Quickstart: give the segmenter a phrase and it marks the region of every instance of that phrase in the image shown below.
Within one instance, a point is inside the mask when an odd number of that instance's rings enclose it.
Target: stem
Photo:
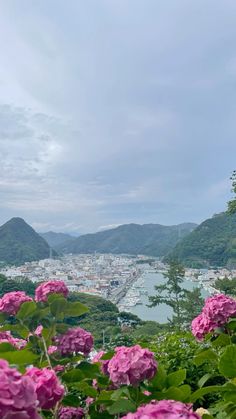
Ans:
[[[52,367],[49,355],[47,350],[47,346],[44,338],[43,336],[41,337],[43,344],[46,358],[48,362],[49,367],[52,369]]]

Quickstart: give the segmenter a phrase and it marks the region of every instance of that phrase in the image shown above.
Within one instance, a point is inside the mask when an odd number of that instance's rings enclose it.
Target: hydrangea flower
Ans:
[[[0,343],[8,343],[17,348],[18,349],[22,349],[26,346],[27,342],[26,340],[22,339],[15,338],[12,336],[10,331],[4,331],[0,332]]]
[[[2,419],[9,418],[40,419],[40,417],[37,411],[37,398],[35,390],[35,386],[33,382],[30,377],[23,376],[14,368],[9,368],[8,362],[4,360],[0,360],[0,416]]]
[[[51,281],[45,282],[41,284],[36,288],[35,293],[35,299],[38,303],[39,301],[43,302],[46,302],[49,295],[54,293],[59,294],[63,294],[64,298],[68,296],[69,291],[64,282],[62,281],[55,281]]]
[[[14,292],[9,292],[4,295],[0,300],[0,312],[2,312],[6,313],[10,315],[15,315],[18,311],[20,307],[23,303],[28,301],[32,301],[32,298],[26,295],[24,291],[12,291]]]
[[[116,385],[119,386],[123,384],[136,386],[142,381],[153,378],[157,370],[157,363],[154,357],[154,354],[147,349],[143,349],[138,345],[130,347],[118,347],[115,349],[116,353],[113,357],[109,362],[108,369],[111,381]]]
[[[60,382],[56,374],[53,370],[46,368],[39,369],[35,367],[30,367],[32,368],[28,368],[25,374],[26,377],[30,377],[34,382],[38,401],[41,408],[46,409],[50,409],[55,407],[56,403],[61,400],[64,394],[64,386]]]
[[[51,345],[49,346],[47,351],[49,355],[53,354],[53,353],[57,352],[58,349],[57,346]]]
[[[206,334],[214,330],[218,327],[224,326],[228,321],[230,317],[236,317],[236,300],[223,294],[219,294],[212,297],[210,297],[206,300],[201,314],[195,318],[192,322],[192,333],[198,340],[202,340]]]
[[[91,333],[79,327],[73,328],[68,329],[66,333],[60,336],[56,340],[58,351],[63,355],[69,355],[75,353],[81,353],[87,356],[91,350],[93,346],[93,338]]]
[[[59,410],[58,418],[61,419],[82,419],[84,416],[84,410],[80,407],[61,407]]]
[[[135,413],[129,413],[122,419],[145,419],[143,418],[152,419],[200,419],[200,417],[197,413],[193,412],[191,404],[184,404],[184,403],[172,400],[163,400],[159,401],[153,401],[150,403],[139,407]]]
[[[92,363],[100,363],[101,365],[101,370],[103,374],[108,375],[109,375],[108,370],[108,365],[110,361],[111,360],[101,360],[101,357],[106,354],[105,353],[104,351],[99,351],[92,359]]]

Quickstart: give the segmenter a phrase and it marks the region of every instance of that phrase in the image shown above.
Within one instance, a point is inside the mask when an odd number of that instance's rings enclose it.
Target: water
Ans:
[[[168,317],[171,318],[172,314],[172,308],[166,305],[167,304],[162,304],[153,308],[149,308],[145,305],[149,304],[148,297],[149,296],[157,294],[153,286],[158,285],[165,283],[165,279],[161,273],[151,273],[145,272],[142,277],[144,281],[144,286],[148,293],[147,295],[141,295],[142,305],[138,305],[130,308],[129,311],[134,314],[138,316],[143,320],[151,320],[156,321],[160,323],[165,323],[168,321]],[[191,290],[198,285],[190,281],[185,280],[182,285],[182,287]],[[203,289],[202,294],[203,297],[207,297],[208,295],[207,291]]]

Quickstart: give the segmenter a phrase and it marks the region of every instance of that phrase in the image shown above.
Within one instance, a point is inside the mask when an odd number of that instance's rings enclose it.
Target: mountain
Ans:
[[[53,231],[48,231],[50,232],[40,233],[39,233],[41,237],[43,237],[49,245],[50,246],[54,248],[54,247],[63,243],[66,241],[75,238],[69,234],[52,232]]]
[[[35,232],[33,228],[26,223],[23,219],[16,217],[10,220],[0,227],[0,261],[10,264],[14,264],[18,265],[28,261],[33,261],[48,258],[50,254],[50,248],[48,244],[40,235]],[[53,255],[56,255],[55,251]]]
[[[194,231],[180,241],[167,257],[166,260],[173,258],[176,258],[183,262],[186,266],[195,267],[223,266],[236,267],[236,214],[232,215],[228,215],[227,213],[222,213],[216,215],[200,224]]]
[[[165,255],[175,246],[178,241],[193,230],[197,225],[193,223],[185,223],[174,226],[165,226],[157,224],[146,224],[142,225],[136,224],[132,224],[122,225],[116,228],[92,234],[87,234],[68,241],[56,247],[56,250],[65,253],[75,253],[73,254],[98,252],[101,253],[113,253],[117,254],[121,253],[132,254],[134,255],[139,254],[154,256],[161,256]]]

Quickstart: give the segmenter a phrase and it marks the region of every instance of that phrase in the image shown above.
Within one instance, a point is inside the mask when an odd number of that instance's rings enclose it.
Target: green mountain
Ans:
[[[196,229],[178,243],[165,259],[167,260],[172,258],[176,258],[183,262],[186,266],[195,267],[223,266],[234,267],[236,266],[236,214],[232,215],[229,215],[225,213],[221,213],[216,215],[200,224]]]
[[[41,237],[43,237],[49,245],[49,246],[53,248],[69,240],[75,238],[69,234],[52,232],[53,231],[48,231],[50,232],[40,233],[39,233]]]
[[[48,258],[50,254],[50,248],[47,242],[38,234],[34,231],[32,227],[27,224],[23,219],[17,217],[13,218],[0,227],[0,261],[6,263],[19,265],[25,262],[30,261],[34,261],[46,258]],[[55,251],[53,255],[56,255]]]
[[[56,247],[57,250],[63,253],[71,253],[75,254],[96,252],[101,253],[111,253],[118,254],[123,253],[136,255],[139,254],[154,256],[162,256],[167,254],[176,244],[180,240],[186,235],[190,233],[197,225],[189,222],[175,226],[165,226],[157,224],[143,224],[145,225],[132,224],[122,225],[116,228],[92,234],[87,234],[68,241]]]

